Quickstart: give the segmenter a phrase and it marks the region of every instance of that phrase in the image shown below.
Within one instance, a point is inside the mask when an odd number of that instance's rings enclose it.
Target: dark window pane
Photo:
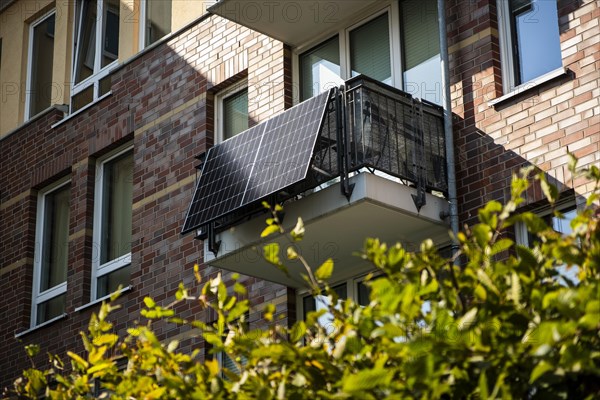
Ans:
[[[111,87],[111,77],[110,75],[100,80],[99,85],[99,96],[102,96],[110,91]]]
[[[247,129],[248,129],[248,92],[246,88],[230,96],[223,99],[223,139],[228,139]]]
[[[130,265],[121,268],[102,276],[98,279],[97,294],[97,299],[108,295],[118,290],[120,286],[124,287],[127,286],[130,280],[130,275],[131,269]]]
[[[128,152],[105,164],[104,168],[103,206],[102,214],[101,263],[105,263],[131,252],[132,219],[133,163],[133,153]]]
[[[72,97],[71,108],[71,112],[74,112],[84,107],[89,104],[93,101],[93,95],[94,89],[92,85]]]
[[[119,40],[119,23],[120,7],[119,0],[104,0],[103,43],[102,49],[103,49],[101,69],[114,61],[118,58]]]
[[[28,117],[31,117],[51,106],[53,96],[52,91],[53,87],[52,82],[52,74],[54,42],[55,14],[53,14],[33,28],[33,36],[31,54],[30,89],[29,113]]]
[[[388,84],[392,84],[391,63],[390,42],[388,14],[386,13],[355,29],[350,32],[350,52],[352,76],[363,74],[377,80]]]
[[[157,41],[171,32],[171,28],[172,0],[153,1],[149,0],[146,3],[145,45],[147,46]]]
[[[370,295],[371,291],[370,287],[366,285],[364,281],[361,281],[357,283],[357,290],[358,294],[357,299],[359,305],[364,306],[368,305],[370,301]]]
[[[70,187],[65,186],[45,196],[43,223],[44,229],[42,246],[40,292],[50,289],[66,281],[68,260],[69,211]]]
[[[66,296],[67,295],[63,294],[53,298],[43,303],[37,305],[37,319],[36,323],[38,325],[51,319],[59,316],[64,313],[65,309]]]
[[[96,0],[91,0],[80,3],[82,8],[81,19],[79,22],[79,32],[77,46],[77,58],[75,66],[75,82],[76,84],[93,75],[94,69],[96,46],[96,25],[97,5]]]
[[[299,59],[301,86],[301,102],[331,88],[339,86],[342,82],[340,65],[339,42],[339,36],[335,37],[302,54]]]

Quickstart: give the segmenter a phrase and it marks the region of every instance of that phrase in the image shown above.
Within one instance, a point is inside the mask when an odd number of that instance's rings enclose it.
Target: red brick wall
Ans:
[[[133,323],[132,316],[138,316],[143,297],[152,296],[159,302],[171,303],[179,281],[194,287],[192,265],[202,260],[202,244],[191,235],[181,236],[180,231],[195,183],[195,156],[212,144],[212,114],[207,119],[207,91],[225,86],[233,76],[247,75],[250,98],[258,99],[248,105],[253,124],[282,111],[291,104],[291,72],[284,56],[290,53],[282,44],[217,17],[210,17],[122,67],[112,74],[112,95],[54,128],[52,124],[60,120],[60,112],[54,111],[26,126],[0,142],[0,276],[0,318],[0,386],[8,385],[27,364],[23,344],[36,343],[45,351],[63,353],[68,348],[81,350],[78,331],[85,329],[90,315],[99,306],[93,306],[82,311],[73,311],[90,301],[92,257],[96,254],[92,238],[96,159],[122,144],[134,142],[132,269],[132,291],[124,294],[118,302],[124,306],[111,317],[120,333]],[[14,334],[28,329],[31,303],[31,279],[33,266],[37,191],[64,175],[71,175],[71,203],[67,305],[68,318],[33,331],[16,340]],[[249,318],[258,322],[262,302],[278,302],[278,313],[287,315],[288,303],[295,301],[286,288],[247,277],[241,277],[256,310]],[[180,335],[185,345],[199,344],[177,327],[159,323],[156,328],[162,337]],[[183,317],[212,318],[196,307],[186,303],[179,310]],[[213,276],[219,271],[205,266],[202,274]],[[42,355],[38,360],[43,363],[46,357]]]
[[[571,71],[569,75],[543,84],[495,106],[490,106],[487,102],[503,95],[496,1],[448,1],[449,10],[450,62],[452,81],[452,104],[455,115],[454,126],[456,142],[457,178],[461,223],[473,223],[479,207],[487,201],[494,199],[502,201],[510,195],[509,186],[512,173],[524,164],[533,163],[546,172],[549,178],[564,191],[574,188],[579,204],[592,187],[582,179],[573,180],[567,169],[567,148],[580,158],[581,166],[598,165],[600,161],[600,102],[600,32],[599,23],[600,9],[597,1],[578,1],[564,0],[558,2],[561,48],[564,67]],[[542,199],[541,191],[535,185],[527,194],[527,203],[535,203]]]

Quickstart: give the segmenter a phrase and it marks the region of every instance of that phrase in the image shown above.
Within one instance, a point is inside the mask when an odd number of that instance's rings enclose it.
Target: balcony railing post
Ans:
[[[348,143],[348,136],[346,120],[346,94],[345,87],[343,86],[336,89],[334,93],[337,111],[336,116],[336,140],[338,144],[338,167],[341,184],[340,186],[342,194],[349,200],[350,200],[354,185],[349,185],[349,167],[350,149]]]

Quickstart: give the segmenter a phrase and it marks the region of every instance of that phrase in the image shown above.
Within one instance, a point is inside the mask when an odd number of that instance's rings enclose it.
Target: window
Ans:
[[[577,209],[573,206],[566,206],[561,211],[563,218],[558,218],[549,211],[544,211],[540,212],[540,217],[542,217],[548,225],[552,227],[555,231],[568,236],[572,232],[570,223],[577,215]],[[528,232],[524,223],[517,223],[515,227],[516,242],[524,246],[533,247],[536,242],[536,237]],[[578,281],[577,275],[579,269],[575,267],[568,269],[564,266],[560,266],[559,271],[560,275],[567,278],[576,284]],[[563,280],[560,280],[564,283],[567,283]]]
[[[54,37],[56,13],[53,11],[31,24],[29,32],[29,45],[27,69],[25,119],[27,120],[51,106],[52,94],[52,73],[54,46]]]
[[[96,247],[93,262],[92,289],[92,299],[104,297],[116,291],[120,285],[126,286],[129,281],[131,258],[133,181],[133,151],[129,148],[113,154],[99,162],[97,170],[94,224],[94,242]]]
[[[118,0],[79,0],[77,11],[77,22],[75,38],[74,72],[73,70],[74,84],[72,89],[71,112],[76,111],[108,92],[110,81],[109,70],[118,60],[120,5]]]
[[[304,52],[299,55],[300,95],[302,101],[332,87],[339,86],[345,79],[362,74],[382,82],[402,89],[417,97],[423,98],[441,104],[441,73],[436,0],[406,0],[399,2],[391,2],[389,6],[368,18],[340,31],[336,35]]]
[[[59,316],[65,312],[65,306],[67,282],[69,220],[70,186],[68,182],[62,181],[39,194],[38,201],[36,224],[36,240],[34,264],[32,313],[31,311],[31,327],[36,326]]]
[[[141,9],[141,19],[142,23],[140,24],[142,31],[140,48],[144,48],[157,41],[171,32],[172,0],[166,0],[157,1],[149,0],[142,0]]]
[[[238,85],[217,95],[216,118],[217,133],[216,138],[218,142],[228,139],[249,128],[248,102],[248,91],[245,82],[241,85]]]
[[[531,82],[535,84],[535,80],[562,67],[562,63],[558,22],[557,5],[556,1],[538,0],[503,0],[498,2],[499,23],[501,44],[501,51],[504,86],[505,93],[513,91],[519,86]]]
[[[370,289],[364,282],[364,277],[357,279],[351,279],[332,287],[333,291],[337,294],[340,302],[351,297],[358,305],[367,305],[369,302]],[[301,309],[299,314],[300,318],[304,319],[308,313],[328,308],[330,303],[329,297],[322,295],[315,296],[309,295],[301,295],[301,301],[299,302]],[[319,323],[324,327],[328,327],[332,322],[332,318],[331,314],[327,313],[319,317]]]

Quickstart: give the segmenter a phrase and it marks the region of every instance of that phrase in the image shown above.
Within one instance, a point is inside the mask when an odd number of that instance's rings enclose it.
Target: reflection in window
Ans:
[[[301,94],[301,102],[333,87],[337,87],[344,82],[341,78],[339,44],[339,37],[336,35],[335,37],[302,54],[300,58]]]
[[[516,43],[513,47],[515,51],[515,68],[517,75],[515,85],[527,82],[562,66],[557,9],[556,2],[544,0],[512,0],[510,5],[514,30],[513,34]]]
[[[222,128],[223,140],[228,139],[248,129],[249,122],[248,111],[248,90],[246,88],[233,94],[223,98],[222,103]]]
[[[99,257],[94,258],[94,274],[93,299],[105,296],[117,290],[120,285],[127,286],[130,276],[132,227],[133,179],[133,152],[129,150],[110,157],[99,164],[96,200],[96,217],[94,221],[94,241],[99,245]]]
[[[402,36],[404,48],[404,89],[413,96],[425,99],[438,104],[442,104],[441,63],[439,40],[439,28],[437,14],[437,4],[435,0],[406,0],[401,2],[402,28]]]
[[[72,90],[71,111],[76,111],[98,98],[103,93],[107,92],[106,82],[102,85],[98,83],[108,75],[110,65],[117,61],[119,52],[120,6],[119,0],[83,0],[78,2],[74,66],[73,74],[75,83]]]
[[[572,234],[571,223],[577,215],[577,212],[576,208],[571,208],[562,211],[562,219],[550,213],[542,216],[548,226],[552,227],[555,231],[565,235]],[[528,232],[524,224],[519,224],[517,227],[517,242],[525,246],[532,247],[538,242],[538,237],[535,235]],[[561,277],[560,282],[566,285],[567,283],[564,278],[566,278],[576,284],[579,280],[577,276],[579,271],[578,266],[573,266],[568,269],[566,265],[558,266],[558,270]]]
[[[154,0],[145,0],[145,20],[143,25],[145,30],[144,35],[144,48],[157,41],[171,32],[172,0],[166,0],[156,1]]]
[[[33,25],[32,24],[29,54],[29,70],[27,94],[27,113],[26,118],[30,118],[42,111],[51,106],[52,98],[52,73],[54,46],[55,20],[55,12]]]
[[[392,84],[391,61],[390,42],[388,14],[386,13],[349,32],[350,34],[350,56],[352,76],[363,74],[387,84]]]

